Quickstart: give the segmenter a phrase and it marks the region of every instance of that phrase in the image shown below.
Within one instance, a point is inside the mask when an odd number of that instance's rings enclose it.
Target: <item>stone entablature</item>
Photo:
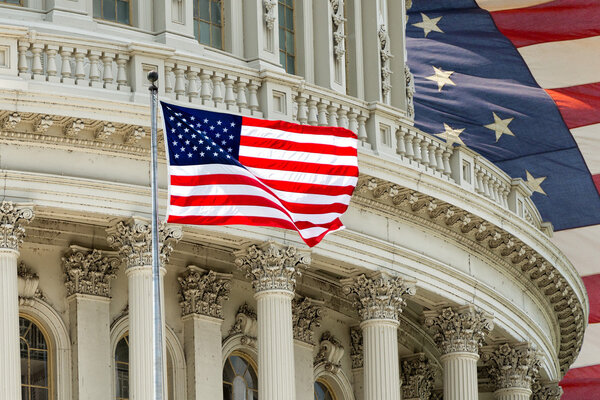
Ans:
[[[3,200],[0,206],[0,249],[8,249],[18,251],[25,235],[25,229],[23,225],[27,224],[34,218],[33,208],[28,205],[21,205],[8,201]]]
[[[207,271],[197,266],[191,265],[187,267],[186,271],[177,278],[180,286],[179,295],[180,304],[182,311],[182,316],[194,314],[203,315],[221,319],[224,319],[222,308],[223,302],[228,299],[231,285],[231,274],[226,274],[218,273],[212,270]]]
[[[116,278],[116,273],[121,263],[121,259],[112,252],[105,252],[95,249],[89,249],[79,246],[71,245],[69,250],[62,259],[65,278],[65,284],[67,291],[67,297],[76,294],[84,294],[110,298],[110,280]]]
[[[322,315],[322,303],[307,297],[302,298],[295,298],[292,302],[292,320],[294,332],[294,339],[310,344],[314,344],[314,329],[320,326]]]
[[[403,400],[429,400],[432,392],[436,373],[436,369],[424,353],[419,353],[408,357],[401,358],[400,363],[401,361],[402,397]]]

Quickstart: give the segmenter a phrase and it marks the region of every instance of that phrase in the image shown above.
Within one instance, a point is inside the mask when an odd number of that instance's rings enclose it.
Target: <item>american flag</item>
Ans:
[[[412,6],[408,11],[407,38],[408,63],[415,76],[415,111],[416,126],[432,134],[444,132],[444,123],[456,130],[463,129],[460,137],[467,146],[481,153],[513,177],[522,177],[534,192],[532,196],[544,219],[553,222],[556,231],[552,239],[573,263],[584,280],[590,299],[589,324],[579,357],[561,382],[564,392],[563,399],[600,399],[600,205],[600,111],[600,0],[412,0]]]
[[[179,106],[161,102],[169,167],[169,193],[168,222],[201,225],[230,225],[237,224],[275,227],[296,230],[307,245],[312,247],[320,242],[326,234],[344,228],[339,218],[347,209],[358,178],[357,137],[352,131],[342,128],[305,126],[281,121],[270,121]]]

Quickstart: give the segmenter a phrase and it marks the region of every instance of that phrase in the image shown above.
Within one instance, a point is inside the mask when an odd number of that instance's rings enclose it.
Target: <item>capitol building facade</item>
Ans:
[[[255,117],[350,129],[358,135],[360,176],[349,209],[342,219],[347,229],[331,234],[310,250],[293,231],[243,226],[195,226],[161,225],[165,358],[165,399],[356,400],[560,399],[558,382],[578,355],[588,319],[588,299],[578,272],[551,241],[552,225],[543,221],[530,198],[533,189],[520,179],[513,179],[466,146],[454,146],[452,135],[429,136],[413,127],[412,77],[406,63],[404,32],[407,1],[383,0],[0,0],[0,371],[0,398],[8,400],[150,400],[152,384],[152,326],[150,226],[150,114],[147,72],[159,71],[159,98],[178,104]],[[159,152],[161,211],[167,207],[165,150]]]

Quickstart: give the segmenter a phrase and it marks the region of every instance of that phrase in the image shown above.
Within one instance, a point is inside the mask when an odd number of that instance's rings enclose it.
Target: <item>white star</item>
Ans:
[[[197,146],[193,146],[193,150],[196,151],[197,150]]]
[[[200,152],[200,156],[203,157],[204,157],[205,153],[204,152]]]
[[[208,123],[208,119],[204,119],[204,123]]]
[[[218,133],[215,135],[218,139],[220,136],[220,134]]]
[[[201,127],[201,123],[197,123],[196,125],[198,128]]]
[[[182,136],[184,135],[180,134],[178,135],[179,139],[182,139],[184,137]]]
[[[220,121],[221,120],[217,121],[217,125],[221,125],[223,123]]]
[[[192,153],[188,153],[188,157],[191,158],[192,157]]]
[[[229,159],[232,157],[229,155],[226,156],[228,160]]]
[[[192,116],[189,118],[193,121],[196,119],[194,118],[196,117]]]
[[[416,23],[411,25],[424,29],[424,35],[426,38],[428,34],[432,31],[438,32],[440,33],[444,33],[437,25],[437,24],[441,19],[442,17],[433,18],[431,19],[423,13],[421,13],[422,18],[422,22]]]
[[[191,137],[192,138],[196,138],[196,134],[192,134]]]
[[[187,139],[185,142],[186,145],[189,145],[190,143],[189,139],[188,141]]]
[[[537,192],[547,196],[545,192],[541,187],[541,185],[547,177],[544,177],[534,178],[529,171],[526,170],[526,184],[533,192]]]
[[[236,124],[233,122],[231,122],[230,126],[233,127],[235,127]]]
[[[218,155],[218,153],[216,152],[212,154],[215,156],[213,157],[217,157]]]
[[[216,143],[214,141],[210,143],[213,144],[211,145],[216,146]]]
[[[447,144],[451,146],[456,143],[461,145],[465,145],[463,141],[461,140],[459,136],[465,129],[453,129],[445,123],[444,124],[445,131],[434,135],[445,140]]]
[[[220,147],[219,152],[223,152],[225,151],[221,148]]]
[[[201,139],[197,141],[201,144],[203,144],[203,140],[202,141]]]
[[[171,142],[173,143],[173,146],[177,146],[178,142],[176,141]]]
[[[426,77],[426,79],[436,82],[438,86],[438,91],[441,91],[445,84],[452,85],[457,85],[449,78],[455,71],[445,71],[440,68],[433,67],[435,74],[431,76]]]
[[[181,127],[182,124],[180,123],[182,122],[178,122],[177,125],[179,127]]]
[[[209,150],[212,148],[209,146],[207,146],[206,149]]]
[[[503,134],[506,134],[511,136],[515,136],[508,126],[512,122],[513,118],[502,119],[493,112],[494,123],[489,124],[483,126],[489,129],[495,131],[496,139],[496,143],[500,139]]]
[[[220,143],[223,145],[227,144],[226,143],[226,141],[224,140]]]
[[[174,117],[172,116],[171,115],[169,119],[172,121],[174,120]]]
[[[223,128],[223,132],[226,133],[227,133],[228,129],[229,128]]]
[[[180,155],[176,154],[174,156],[176,159],[180,157],[178,156]]]
[[[232,136],[231,134],[229,137],[230,140],[233,140],[234,138],[233,134]]]
[[[171,131],[173,133],[175,133],[176,129],[174,128],[172,128]]]
[[[232,148],[230,146],[227,150],[228,152],[232,152]]]
[[[214,126],[210,126],[209,128],[210,130],[214,130]]]
[[[181,152],[184,152],[185,151],[185,147],[181,147]]]
[[[182,120],[183,122],[187,122],[187,121],[184,117]]]
[[[188,133],[189,131],[188,127],[187,129],[186,127],[184,130],[185,133]]]

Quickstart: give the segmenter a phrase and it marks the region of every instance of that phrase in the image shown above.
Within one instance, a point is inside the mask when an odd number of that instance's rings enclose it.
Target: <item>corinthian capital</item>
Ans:
[[[442,354],[458,352],[469,352],[477,354],[484,338],[493,328],[492,316],[489,314],[477,309],[472,305],[466,305],[455,310],[451,307],[445,308],[440,311],[429,311],[425,312],[425,325],[431,329],[434,333],[433,338],[437,344]]]
[[[127,266],[130,268],[135,267],[148,266],[152,265],[152,238],[151,225],[150,221],[136,217],[133,217],[123,221],[120,221],[107,230],[107,241],[110,246],[117,249],[123,258],[127,260]],[[168,263],[168,258],[173,249],[173,245],[182,237],[181,227],[171,226],[163,222],[159,222],[159,254],[161,267]]]
[[[22,225],[29,223],[34,217],[32,206],[28,205],[21,205],[8,201],[3,201],[0,205],[0,249],[9,249],[18,251],[25,235],[25,229]]]
[[[72,245],[69,250],[62,259],[65,276],[65,285],[67,289],[67,295],[78,294],[84,294],[105,297],[110,297],[110,280],[116,278],[116,272],[121,262],[119,258],[112,254],[107,254],[99,250],[94,250]]]
[[[271,290],[284,290],[292,292],[295,290],[296,280],[301,274],[300,268],[307,268],[311,260],[309,254],[291,246],[287,247],[271,241],[267,241],[260,245],[253,245],[243,250],[233,253],[236,257],[235,262],[238,267],[245,273],[247,277],[253,280],[253,285],[254,289],[257,293],[262,291]]]
[[[314,344],[313,334],[314,328],[319,327],[321,319],[321,312],[322,310],[319,303],[314,300],[305,297],[292,300],[292,318],[294,334],[294,339],[296,339],[310,344]]]
[[[543,384],[536,382],[532,385],[533,394],[531,400],[560,400],[563,393],[562,388],[558,384],[558,382],[551,382]]]
[[[502,344],[496,350],[490,353],[484,353],[483,358],[489,368],[489,372],[496,390],[515,388],[531,389],[532,382],[539,373],[540,365],[536,352],[532,345],[528,343],[516,344],[518,345]]]
[[[431,395],[435,378],[436,371],[434,366],[427,357],[422,353],[421,353],[401,359],[402,393],[402,399],[409,400],[429,400]]]
[[[406,304],[405,296],[414,295],[416,290],[414,282],[407,282],[403,278],[398,276],[394,277],[382,272],[377,272],[368,277],[364,273],[355,278],[350,278],[342,280],[343,290],[345,294],[354,300],[354,305],[357,309],[363,321],[374,319],[390,319],[398,321],[403,308]]]
[[[190,264],[185,272],[178,277],[178,280],[180,285],[179,298],[183,316],[194,314],[204,315],[216,318],[223,319],[222,305],[224,301],[228,299],[231,283],[231,275],[218,273],[214,271],[208,271]]]

